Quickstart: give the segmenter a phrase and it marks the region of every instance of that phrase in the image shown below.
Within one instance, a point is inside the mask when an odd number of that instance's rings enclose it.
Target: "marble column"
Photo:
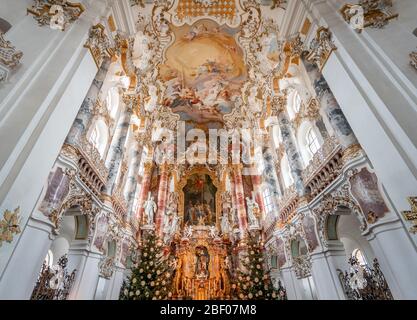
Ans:
[[[126,187],[126,199],[128,207],[128,218],[132,218],[132,213],[134,200],[134,196],[135,196],[138,184],[137,177],[141,161],[142,153],[143,149],[136,140],[134,143],[134,148],[129,166],[127,182]]]
[[[243,238],[247,229],[247,216],[244,196],[244,192],[242,176],[242,164],[233,165],[233,172],[234,182],[236,201],[236,206],[239,222],[239,228],[242,238]]]
[[[319,131],[323,140],[326,140],[328,137],[329,139],[329,132],[328,132],[322,117],[320,116],[322,115],[318,115],[315,120],[315,124]]]
[[[261,217],[264,217],[265,215],[265,206],[262,191],[262,176],[260,175],[253,175],[251,176],[253,187],[253,189],[255,200],[259,207],[261,215]]]
[[[152,176],[153,166],[152,162],[146,162],[144,165],[144,173],[143,173],[141,189],[138,201],[137,212],[137,216],[136,217],[140,224],[142,220],[144,210],[143,206],[148,196],[148,195],[150,188]]]
[[[83,101],[79,111],[66,139],[66,142],[73,145],[77,144],[81,138],[86,132],[93,116],[92,117],[93,110],[109,68],[111,62],[110,59],[105,59],[102,64],[95,77],[90,87],[86,96]]]
[[[302,60],[310,80],[313,85],[315,92],[320,103],[320,105],[328,119],[331,126],[338,141],[344,148],[347,148],[358,143],[357,139],[334,96],[327,83],[317,66],[303,59]],[[322,133],[322,124],[319,128]]]
[[[125,143],[133,110],[137,103],[137,98],[133,95],[124,95],[123,100],[124,98],[125,108],[121,113],[118,122],[117,127],[114,134],[109,152],[107,156],[106,162],[109,172],[108,178],[106,186],[106,193],[110,196],[115,185],[117,175],[121,162],[123,158],[123,151]]]
[[[263,154],[264,162],[264,170],[263,175],[268,186],[270,190],[273,195],[273,198],[275,203],[275,207],[278,208],[278,200],[281,195],[282,197],[282,192],[281,185],[279,181],[278,173],[276,171],[274,160],[273,152],[272,148],[269,147],[264,150]]]
[[[158,194],[158,201],[157,205],[158,207],[155,219],[156,229],[159,236],[162,236],[163,227],[162,224],[164,219],[163,218],[165,213],[167,200],[168,191],[169,175],[168,165],[166,162],[160,165],[160,176]]]
[[[293,128],[289,119],[286,109],[286,105],[287,99],[283,97],[274,97],[272,101],[273,107],[276,113],[278,118],[278,122],[281,133],[282,140],[284,145],[288,160],[291,173],[294,180],[296,190],[299,196],[305,196],[305,189],[302,177],[303,165],[302,166],[301,156],[297,149],[296,142],[295,138],[293,134]]]
[[[230,191],[232,199],[232,208],[236,210],[232,210],[233,216],[231,217],[232,221],[232,228],[234,233],[240,232],[239,225],[239,218],[237,210],[237,204],[234,179],[234,175],[229,173],[230,182],[230,186],[231,190]]]

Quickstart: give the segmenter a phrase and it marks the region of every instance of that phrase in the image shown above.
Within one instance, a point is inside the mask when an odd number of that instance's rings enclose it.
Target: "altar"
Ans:
[[[176,269],[174,283],[174,299],[181,299],[206,300],[211,299],[228,299],[230,291],[229,273],[228,268],[227,241],[215,235],[209,226],[202,225],[192,226],[192,232],[180,239],[177,245],[176,259]]]

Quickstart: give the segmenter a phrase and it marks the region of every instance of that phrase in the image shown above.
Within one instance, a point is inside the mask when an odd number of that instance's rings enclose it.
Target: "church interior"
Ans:
[[[417,300],[417,2],[413,0],[0,0],[0,299],[13,300]]]

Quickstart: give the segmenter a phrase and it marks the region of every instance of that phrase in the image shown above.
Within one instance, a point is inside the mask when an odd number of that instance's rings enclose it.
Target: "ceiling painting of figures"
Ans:
[[[230,113],[233,108],[235,98],[240,95],[242,85],[247,79],[247,72],[243,57],[243,52],[236,42],[234,36],[238,31],[225,26],[221,26],[210,20],[204,19],[191,26],[173,27],[176,41],[166,50],[166,62],[160,66],[160,76],[166,87],[164,99],[164,104],[181,116],[181,120],[186,121],[188,128],[197,127],[202,129],[221,128],[223,124],[223,115]]]

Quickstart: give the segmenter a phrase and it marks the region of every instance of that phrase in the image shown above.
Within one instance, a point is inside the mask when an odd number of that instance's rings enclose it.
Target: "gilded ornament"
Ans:
[[[104,59],[111,57],[114,53],[111,47],[110,40],[106,34],[104,26],[102,24],[98,24],[91,27],[89,32],[89,36],[84,46],[89,49],[98,68],[102,65]]]
[[[412,225],[409,230],[410,232],[414,234],[417,233],[417,197],[408,197],[407,199],[411,207],[411,210],[409,211],[403,211],[402,213],[404,217],[404,219],[412,224]]]
[[[417,71],[417,51],[413,51],[409,56],[410,56],[410,62],[411,66],[413,66]]]
[[[4,34],[0,32],[0,83],[7,80],[10,71],[14,69],[19,65],[20,61],[23,56],[23,52],[16,50],[15,46],[12,46],[10,41],[5,40]]]
[[[4,241],[10,244],[13,240],[14,236],[21,233],[20,224],[21,220],[20,215],[20,209],[18,206],[14,211],[6,210],[4,211],[2,220],[0,220],[0,247],[1,247]]]
[[[329,29],[324,27],[321,27],[317,30],[315,38],[311,41],[308,55],[306,56],[306,60],[310,62],[315,63],[318,67],[320,71],[323,69],[332,52],[337,49],[332,39],[332,34]]]
[[[399,15],[391,12],[392,4],[392,0],[361,0],[356,4],[346,4],[340,9],[340,13],[341,13],[345,21],[351,25],[356,31],[360,33],[365,27],[381,28],[388,24],[390,20],[398,17]]]
[[[73,3],[66,0],[34,0],[35,3],[29,8],[27,10],[27,14],[32,14],[40,26],[49,25],[52,29],[56,29],[64,31],[68,25],[76,21],[85,10],[84,6],[80,3]]]

